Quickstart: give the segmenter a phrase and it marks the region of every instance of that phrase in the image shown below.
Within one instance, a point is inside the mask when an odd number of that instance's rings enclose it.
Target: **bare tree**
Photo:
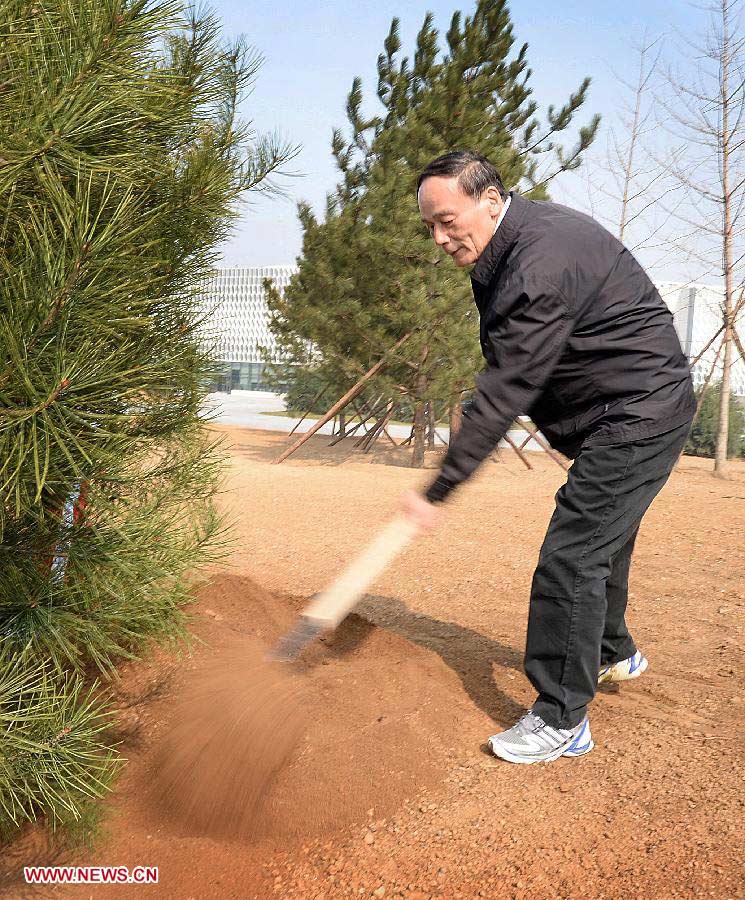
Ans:
[[[658,171],[650,173],[643,173],[644,177],[650,176],[643,185],[634,184],[638,180],[636,167],[638,144],[643,137],[651,114],[650,110],[644,111],[642,106],[651,79],[654,74],[659,58],[659,51],[650,64],[647,57],[655,48],[656,41],[648,43],[645,36],[644,42],[638,47],[639,63],[637,84],[633,86],[619,77],[620,82],[633,92],[634,99],[633,112],[627,107],[625,122],[628,133],[625,149],[619,142],[614,132],[612,132],[614,157],[618,165],[617,183],[621,191],[621,197],[619,227],[619,239],[623,241],[626,228],[630,221],[641,216],[650,203],[648,193],[662,173]],[[631,215],[631,203],[640,197],[644,199],[645,207]]]
[[[743,244],[744,231],[740,219],[745,203],[745,61],[743,57],[742,0],[713,0],[702,7],[710,16],[706,33],[699,41],[686,41],[692,74],[685,77],[669,70],[667,79],[672,95],[662,103],[666,115],[665,125],[676,145],[669,157],[669,170],[686,196],[686,203],[674,211],[698,238],[689,250],[707,275],[716,274],[724,283],[721,399],[714,471],[720,477],[726,477],[730,395],[736,316],[734,297],[743,284],[740,274],[745,254]]]
[[[671,178],[667,162],[654,151],[658,129],[655,119],[655,84],[660,71],[661,38],[652,38],[645,32],[642,37],[633,42],[637,62],[630,78],[613,71],[621,97],[616,123],[607,130],[604,150],[587,155],[583,169],[586,197],[579,202],[634,252],[646,251],[649,258],[644,264],[651,271],[665,263],[666,257],[676,249],[670,238],[670,230],[678,224],[674,216],[677,206],[677,195],[682,194],[679,184]],[[663,197],[667,201],[665,207],[661,203]]]

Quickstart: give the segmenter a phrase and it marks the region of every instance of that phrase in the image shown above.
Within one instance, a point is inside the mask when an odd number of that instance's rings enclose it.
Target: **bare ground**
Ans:
[[[219,840],[182,834],[146,800],[155,747],[185,681],[209,667],[234,636],[269,646],[289,627],[305,601],[323,587],[395,509],[398,495],[432,476],[406,467],[408,456],[389,448],[364,457],[315,438],[281,467],[268,464],[287,443],[286,435],[226,428],[231,465],[222,504],[235,522],[236,546],[230,565],[212,573],[193,609],[195,633],[204,641],[185,662],[159,651],[149,661],[126,668],[120,687],[123,751],[130,761],[113,798],[105,832],[94,851],[75,854],[76,864],[159,865],[159,886],[46,890],[50,896],[209,898],[322,897],[656,898],[745,896],[742,835],[743,611],[745,604],[745,464],[735,463],[728,482],[712,478],[710,461],[684,458],[645,519],[635,552],[629,618],[637,642],[650,660],[650,669],[637,683],[599,692],[590,712],[596,749],[586,757],[523,768],[499,762],[483,750],[486,736],[511,724],[534,697],[521,668],[531,574],[563,473],[541,454],[531,454],[531,473],[510,453],[490,463],[452,501],[441,529],[411,546],[333,636],[309,649],[301,665],[310,725],[272,792],[264,831],[252,839]],[[16,874],[30,860],[31,844],[19,843],[0,863],[7,896],[25,896]]]

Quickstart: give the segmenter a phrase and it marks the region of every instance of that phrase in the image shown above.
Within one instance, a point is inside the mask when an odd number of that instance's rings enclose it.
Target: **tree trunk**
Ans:
[[[411,467],[422,467],[424,463],[425,447],[425,404],[422,402],[417,402],[415,406],[413,426],[413,449]]]
[[[339,437],[343,438],[346,433],[346,414],[343,410],[339,414]]]
[[[725,329],[724,343],[723,372],[721,386],[719,418],[716,443],[714,472],[717,477],[727,478],[727,464],[729,428],[729,412],[731,392],[731,381],[732,347],[731,295],[726,288],[725,303],[725,316],[727,320],[727,325]]]
[[[427,438],[426,443],[429,450],[435,450],[435,413],[433,401],[428,401],[426,405],[427,431]]]
[[[714,474],[722,479],[727,477],[727,458],[729,427],[729,407],[730,403],[733,332],[732,302],[733,290],[733,255],[732,251],[733,235],[732,212],[732,198],[730,190],[729,166],[730,158],[729,105],[731,101],[728,94],[730,51],[728,24],[726,10],[723,6],[723,33],[722,74],[722,151],[721,149],[724,224],[724,245],[723,249],[725,282],[723,371],[721,386],[719,419],[715,455]]]
[[[414,409],[413,434],[413,449],[411,466],[419,468],[424,465],[425,443],[426,417],[425,401],[417,399]],[[415,389],[414,396],[419,398],[425,397],[427,385],[427,376],[425,367],[429,349],[426,344],[422,349],[415,381]]]
[[[462,404],[461,395],[462,384],[458,382],[452,395],[449,411],[449,419],[450,443],[460,430],[462,418]]]

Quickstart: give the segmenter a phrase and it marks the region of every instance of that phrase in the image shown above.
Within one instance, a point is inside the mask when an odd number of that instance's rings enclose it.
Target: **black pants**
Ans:
[[[570,728],[581,722],[596,690],[599,667],[631,657],[636,649],[625,623],[629,570],[634,543],[643,515],[666,481],[687,439],[690,423],[665,434],[629,443],[583,448],[570,469],[567,482],[556,494],[556,507],[543,544],[532,584],[524,671],[539,694],[532,709],[553,727]]]

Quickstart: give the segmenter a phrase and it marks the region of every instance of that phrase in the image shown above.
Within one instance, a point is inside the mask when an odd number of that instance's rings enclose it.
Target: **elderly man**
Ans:
[[[667,479],[686,441],[696,404],[689,369],[668,310],[649,278],[628,250],[592,218],[555,203],[529,200],[504,188],[497,169],[481,155],[465,150],[448,153],[428,164],[418,180],[419,211],[435,242],[461,267],[469,267],[474,297],[480,314],[480,340],[487,366],[477,379],[475,396],[445,457],[439,475],[423,496],[413,492],[402,499],[409,516],[421,529],[433,526],[440,514],[435,506],[472,474],[503,437],[516,416],[527,413],[554,447],[574,460],[565,485],[560,489],[532,582],[524,671],[539,695],[517,725],[488,739],[492,753],[510,762],[529,763],[583,755],[593,748],[587,711],[599,682],[631,680],[644,672],[648,662],[635,645],[625,623],[629,567],[641,518]]]

